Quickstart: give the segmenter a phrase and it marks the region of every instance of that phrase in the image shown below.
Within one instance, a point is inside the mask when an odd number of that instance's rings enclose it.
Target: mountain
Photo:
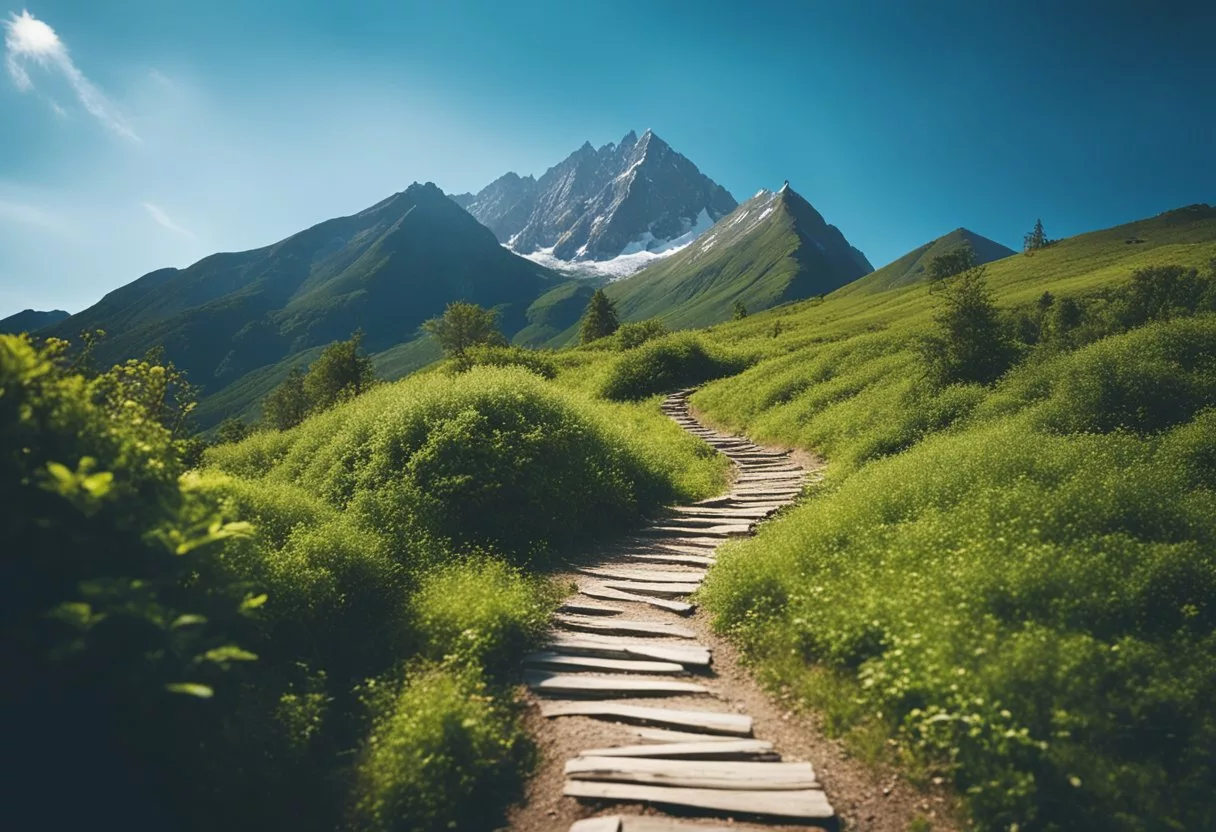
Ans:
[[[630,256],[626,270],[635,270],[656,256],[688,243],[738,205],[730,193],[700,172],[695,165],[648,129],[640,138],[632,131],[617,144],[610,143],[596,150],[589,142],[537,179],[507,173],[475,195],[461,194],[451,198],[494,232],[498,239],[518,253],[537,256],[545,262],[592,264]],[[584,270],[597,271],[593,264]]]
[[[1015,253],[1012,249],[964,228],[959,228],[947,234],[925,244],[853,283],[840,289],[836,294],[840,296],[857,293],[865,294],[880,292],[912,284],[923,280],[928,263],[938,256],[965,245],[970,245],[978,263],[982,264],[1005,258]]]
[[[247,411],[293,364],[304,363],[326,343],[347,337],[358,327],[365,331],[365,347],[373,354],[395,351],[390,363],[398,374],[427,362],[434,354],[423,346],[402,352],[401,345],[416,341],[419,325],[457,298],[500,309],[502,330],[510,336],[528,325],[526,310],[536,298],[565,281],[554,273],[503,248],[491,233],[432,184],[417,184],[355,215],[326,221],[271,246],[247,252],[215,254],[187,268],[158,270],[106,295],[99,303],[49,328],[48,333],[70,338],[85,329],[104,329],[109,335],[96,349],[97,361],[106,363],[140,355],[157,345],[205,391],[199,412],[203,428],[227,414]]]
[[[63,310],[40,311],[31,309],[28,309],[0,320],[0,333],[6,333],[15,334],[25,332],[33,332],[60,322],[69,317],[69,313]]]
[[[622,321],[660,317],[671,327],[703,326],[730,318],[734,301],[742,301],[749,311],[757,311],[788,301],[824,294],[874,270],[864,255],[850,244],[836,227],[826,223],[818,211],[786,184],[778,191],[761,190],[687,247],[625,279],[609,285],[606,291],[615,302]]]

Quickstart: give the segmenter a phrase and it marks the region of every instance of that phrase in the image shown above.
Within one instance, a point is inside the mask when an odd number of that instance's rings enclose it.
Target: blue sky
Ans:
[[[406,0],[322,4],[298,0],[33,0],[0,11],[7,24],[5,67],[0,68],[0,317],[27,307],[80,310],[114,288],[160,266],[184,266],[211,252],[262,246],[324,219],[357,211],[420,179],[454,192],[476,190],[507,170],[539,174],[587,140],[598,145],[649,127],[741,199],[787,179],[878,266],[960,224],[1014,247],[1038,215],[1051,236],[1065,236],[1216,198],[1216,5],[1209,2],[793,2],[413,2]]]

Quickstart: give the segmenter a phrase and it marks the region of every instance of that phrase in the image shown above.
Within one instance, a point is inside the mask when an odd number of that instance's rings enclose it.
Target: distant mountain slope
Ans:
[[[98,304],[57,324],[48,332],[70,338],[83,329],[103,328],[109,334],[96,351],[99,362],[119,361],[163,344],[167,355],[212,397],[257,370],[287,364],[329,341],[345,338],[356,328],[364,329],[368,352],[379,353],[415,340],[420,322],[441,312],[447,303],[458,298],[501,309],[501,325],[508,336],[527,326],[526,309],[535,299],[563,281],[557,275],[504,249],[490,232],[432,185],[415,185],[358,214],[324,222],[272,246],[248,252],[213,255],[185,269],[162,269],[108,294]],[[247,378],[242,395],[228,395],[222,412],[205,406],[199,409],[214,418],[245,409],[268,388]]]
[[[758,311],[780,303],[827,293],[873,270],[862,253],[852,247],[837,228],[826,223],[820,214],[787,184],[777,192],[763,190],[720,221],[688,247],[605,289],[626,321],[660,316],[671,328],[703,326],[730,318],[734,301],[742,301],[749,311]]]
[[[879,292],[908,285],[923,280],[928,265],[934,258],[967,244],[971,246],[978,263],[987,263],[1016,254],[1012,249],[964,228],[959,228],[916,249],[862,278],[838,290],[837,295]]]
[[[6,333],[15,334],[25,332],[32,332],[55,324],[69,317],[69,313],[63,310],[42,311],[27,309],[0,320],[0,333]]]
[[[648,129],[640,138],[632,131],[617,144],[607,144],[597,150],[587,143],[538,179],[507,173],[475,195],[459,194],[451,198],[494,232],[498,239],[523,255],[539,254],[568,262],[602,261],[642,252],[662,252],[687,243],[737,206],[728,191],[701,173],[695,165]],[[646,261],[639,257],[637,267]]]

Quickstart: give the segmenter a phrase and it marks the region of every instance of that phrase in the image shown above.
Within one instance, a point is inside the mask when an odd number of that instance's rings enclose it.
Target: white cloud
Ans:
[[[160,207],[152,203],[146,202],[142,202],[142,207],[150,214],[154,221],[163,227],[175,233],[194,239],[195,235],[190,231],[177,223]]]
[[[108,128],[119,135],[134,141],[139,141],[139,137],[100,89],[79,70],[70,56],[66,46],[50,26],[34,17],[26,10],[19,15],[12,15],[4,22],[6,61],[8,72],[19,90],[27,92],[35,88],[27,68],[32,65],[60,74],[69,82],[82,106]]]

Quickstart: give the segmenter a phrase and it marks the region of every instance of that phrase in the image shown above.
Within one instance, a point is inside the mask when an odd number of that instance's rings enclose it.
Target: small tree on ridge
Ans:
[[[602,289],[597,289],[592,295],[582,322],[580,336],[581,343],[586,344],[614,334],[619,327],[619,322],[613,302],[606,295]]]

